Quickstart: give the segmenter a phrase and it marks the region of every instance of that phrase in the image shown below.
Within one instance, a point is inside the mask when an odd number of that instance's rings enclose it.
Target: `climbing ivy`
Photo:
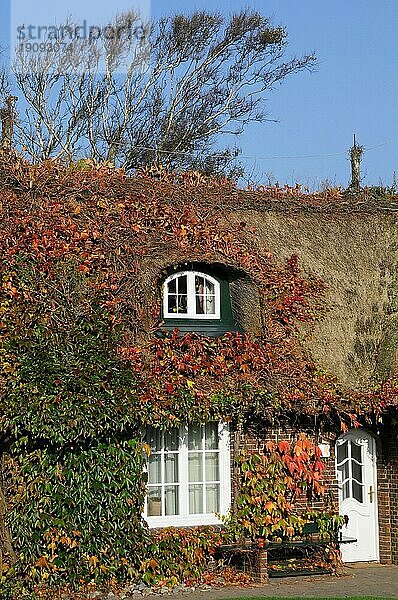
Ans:
[[[225,220],[222,205],[237,206],[238,191],[230,182],[205,180],[197,174],[126,177],[121,170],[85,162],[67,167],[52,161],[33,166],[4,151],[0,157],[0,392],[0,431],[3,455],[1,527],[3,541],[0,581],[18,596],[17,586],[53,585],[86,588],[90,585],[115,585],[129,577],[156,581],[162,578],[199,577],[212,550],[222,539],[213,533],[193,535],[186,532],[150,533],[141,517],[145,492],[145,447],[141,442],[141,430],[147,423],[165,429],[180,423],[224,420],[245,430],[287,420],[294,415],[317,416],[318,422],[345,428],[363,419],[378,418],[397,404],[398,389],[395,381],[380,383],[360,394],[344,389],[332,376],[320,370],[299,340],[300,323],[312,324],[323,315],[323,283],[310,274],[302,272],[296,255],[280,264],[244,220],[232,226]],[[264,329],[257,335],[231,333],[217,339],[206,339],[195,334],[159,336],[161,323],[159,291],[167,266],[198,260],[230,267],[250,278],[259,293]],[[258,537],[290,535],[295,512],[280,501],[287,470],[297,464],[286,449],[267,447],[268,458],[245,458],[241,464],[244,491],[232,529]],[[310,453],[304,472],[294,469],[290,476],[297,489],[316,489],[321,471],[315,455]],[[277,474],[273,487],[247,477],[248,471],[269,474],[270,463]],[[264,190],[275,201],[299,199],[297,190]],[[272,523],[258,522],[257,508],[262,506]],[[176,549],[180,543],[186,549],[180,554]]]
[[[293,442],[282,440],[277,443],[273,441],[266,442],[262,452],[243,452],[236,457],[242,479],[239,496],[237,500],[237,510],[225,519],[226,524],[237,540],[248,538],[255,542],[261,547],[269,541],[283,542],[301,535],[304,524],[310,521],[321,524],[321,533],[337,533],[342,518],[335,518],[335,512],[331,510],[330,497],[327,493],[323,480],[324,463],[320,460],[321,450],[304,434],[300,434],[297,440]],[[318,505],[311,510],[307,508],[314,503]]]

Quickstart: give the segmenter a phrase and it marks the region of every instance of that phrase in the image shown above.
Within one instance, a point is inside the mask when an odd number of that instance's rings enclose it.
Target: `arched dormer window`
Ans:
[[[230,332],[243,331],[236,317],[237,313],[232,311],[231,293],[230,284],[233,284],[235,273],[221,265],[202,263],[185,263],[179,267],[175,265],[173,271],[169,270],[165,280],[162,284],[162,321],[161,330],[169,332],[177,329],[181,335],[192,332],[209,337],[218,337]]]
[[[182,271],[169,276],[164,283],[164,318],[169,319],[221,319],[220,300],[220,283],[213,276],[196,271]]]

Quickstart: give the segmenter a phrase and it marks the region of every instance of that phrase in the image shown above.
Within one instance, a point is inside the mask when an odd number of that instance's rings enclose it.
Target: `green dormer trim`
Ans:
[[[202,274],[204,276],[209,275],[218,285],[218,291],[216,286],[216,296],[218,305],[211,307],[211,312],[216,312],[216,317],[210,314],[207,319],[205,314],[189,316],[190,315],[175,316],[165,315],[162,330],[172,331],[178,328],[182,334],[189,332],[195,332],[208,337],[218,337],[223,335],[227,332],[239,331],[241,330],[236,323],[233,317],[229,282],[226,275],[222,275],[213,268],[206,266],[196,266],[180,269],[170,274],[162,290],[163,299],[162,308],[162,314],[169,310],[180,310],[175,308],[175,299],[176,287],[174,283],[168,288],[168,281],[176,277],[179,273],[183,274],[190,271],[195,273],[197,282]],[[188,284],[188,295],[191,291],[191,298],[187,299],[190,306],[190,310],[185,309],[185,294],[183,297],[184,305],[181,310],[188,312],[195,312],[196,301],[198,302],[198,291]],[[186,278],[183,282],[185,292]],[[168,295],[172,296],[168,302]],[[193,279],[191,274],[189,280]],[[169,289],[173,292],[169,294]]]

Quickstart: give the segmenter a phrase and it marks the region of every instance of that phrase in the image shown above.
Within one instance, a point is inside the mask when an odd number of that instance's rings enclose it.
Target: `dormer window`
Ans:
[[[213,265],[201,263],[185,263],[179,267],[175,266],[173,272],[169,271],[162,285],[162,325],[159,334],[176,330],[182,335],[192,332],[208,337],[219,337],[228,332],[241,331],[235,320],[232,311],[230,288],[230,275],[228,271],[219,265]]]
[[[209,275],[200,272],[192,271],[183,271],[174,274],[167,278],[164,284],[164,317],[168,319],[220,319],[220,285],[218,281]]]

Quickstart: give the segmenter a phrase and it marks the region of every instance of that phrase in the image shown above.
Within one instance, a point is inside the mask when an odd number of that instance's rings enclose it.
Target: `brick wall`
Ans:
[[[284,440],[291,442],[295,441],[302,430],[288,429],[278,428],[280,429],[267,430],[259,438],[252,435],[245,435],[242,441],[242,444],[246,450],[257,452],[261,452],[264,448],[266,442],[271,440],[277,442]],[[332,454],[330,458],[321,458],[325,465],[324,478],[328,488],[332,493],[337,508],[338,504],[337,483],[335,476],[334,456]],[[308,431],[304,431],[308,437],[320,443],[321,440],[317,438]],[[332,445],[333,447],[334,438],[330,440],[331,444],[331,450],[333,450]],[[313,507],[317,508],[317,503],[313,503]],[[324,435],[321,439],[325,439]],[[233,464],[233,456],[231,462]]]
[[[380,546],[381,561],[398,564],[398,442],[395,424],[391,423],[387,427],[380,441],[378,469],[379,518]]]
[[[398,442],[395,427],[389,426],[381,439],[377,438],[377,494],[378,506],[380,562],[398,564]],[[261,452],[266,441],[272,440],[276,442],[281,440],[294,441],[297,437],[299,430],[289,429],[274,429],[265,431],[261,436],[246,435],[242,437],[242,445],[248,450]],[[322,459],[325,465],[324,478],[328,488],[332,493],[337,508],[338,506],[338,492],[335,468],[334,443],[337,436],[332,434],[327,437],[330,444],[330,457]],[[306,434],[319,444],[321,440],[307,430]],[[233,471],[233,447],[231,447],[232,457],[231,463],[232,477],[236,476]]]
[[[391,563],[392,561],[391,517],[390,484],[390,467],[379,453],[377,467],[377,495],[378,507],[379,529],[379,542],[380,562],[385,563]]]

